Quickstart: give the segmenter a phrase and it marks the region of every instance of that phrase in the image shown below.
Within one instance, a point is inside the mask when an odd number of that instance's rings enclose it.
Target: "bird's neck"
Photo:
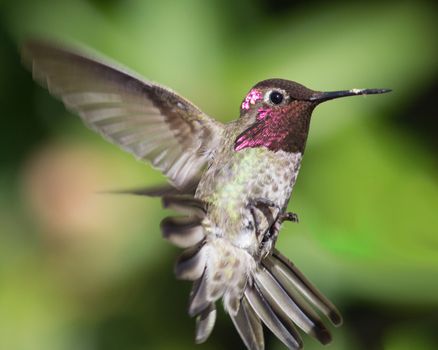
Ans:
[[[287,114],[283,111],[259,110],[255,121],[236,137],[234,150],[239,151],[245,148],[265,147],[274,152],[281,150],[296,153],[298,152],[303,153],[307,139],[309,128],[311,111],[294,115]]]

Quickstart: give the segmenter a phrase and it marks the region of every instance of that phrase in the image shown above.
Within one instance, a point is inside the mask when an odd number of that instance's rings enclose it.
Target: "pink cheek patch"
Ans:
[[[241,108],[244,110],[247,110],[251,107],[249,106],[255,104],[258,100],[262,99],[262,94],[260,90],[256,89],[252,89],[245,98],[245,99],[242,104]]]

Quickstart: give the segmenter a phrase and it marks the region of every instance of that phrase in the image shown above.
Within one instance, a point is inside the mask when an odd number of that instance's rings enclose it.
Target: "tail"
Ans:
[[[175,272],[178,278],[194,281],[189,304],[189,314],[196,317],[196,339],[198,343],[205,341],[210,334],[214,326],[216,315],[215,301],[222,297],[224,301],[224,306],[247,348],[251,350],[264,350],[264,341],[262,323],[267,327],[290,349],[301,349],[303,344],[296,327],[315,338],[322,344],[328,344],[331,340],[330,332],[316,311],[327,317],[333,325],[338,326],[342,323],[342,318],[333,304],[329,301],[280,253],[276,250],[257,266],[246,270],[253,271],[250,276],[240,269],[235,272],[235,284],[231,283],[231,292],[229,292],[230,278],[223,282],[216,283],[217,274],[224,275],[224,269],[220,269],[217,264],[211,264],[210,258],[217,253],[217,247],[213,244],[202,241],[197,246],[187,249],[178,260],[175,266]],[[240,264],[245,265],[243,259]]]
[[[206,215],[208,205],[189,194],[182,194],[170,191],[145,191],[139,194],[154,195],[161,195],[164,207],[170,208],[183,212],[186,216],[164,218],[161,224],[163,237],[185,250],[175,263],[176,278],[193,281],[189,304],[189,315],[196,318],[195,340],[198,344],[206,341],[214,327],[216,319],[216,300],[223,298],[225,309],[229,314],[241,338],[249,350],[264,350],[263,324],[268,328],[290,349],[301,349],[303,344],[296,327],[315,338],[324,345],[331,341],[330,332],[317,313],[322,314],[336,326],[342,325],[342,318],[337,308],[313,286],[295,266],[276,249],[262,261],[256,263],[253,257],[243,250],[233,246],[225,240],[206,237],[202,222]]]
[[[233,320],[248,349],[263,349],[263,340],[260,335],[259,328],[260,320],[290,349],[302,349],[302,341],[295,327],[297,326],[306,333],[314,337],[323,344],[328,344],[331,340],[330,332],[314,309],[328,318],[334,326],[339,326],[342,322],[342,318],[336,307],[315,288],[293,264],[278,251],[274,249],[273,253],[262,261],[254,276],[252,285],[245,290],[244,297],[241,303],[241,309],[240,313],[253,315],[249,317],[241,317],[237,320]]]
[[[196,210],[197,214],[182,218],[165,218],[162,225],[164,237],[181,247],[187,248],[176,262],[175,271],[177,278],[193,281],[193,287],[190,295],[189,314],[196,319],[196,343],[202,343],[207,339],[212,331],[216,320],[216,300],[223,298],[225,308],[247,348],[251,350],[264,350],[263,324],[268,328],[290,349],[301,349],[303,344],[296,327],[315,338],[322,344],[331,342],[331,334],[318,313],[329,319],[333,325],[338,326],[342,323],[341,315],[334,305],[317,290],[292,263],[276,249],[267,257],[258,263],[245,251],[230,244],[221,238],[207,239],[199,217],[201,204],[187,200],[186,210]],[[165,206],[182,209],[182,202],[164,199]]]

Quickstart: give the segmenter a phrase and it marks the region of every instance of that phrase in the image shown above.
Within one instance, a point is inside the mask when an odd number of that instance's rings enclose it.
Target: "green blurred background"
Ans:
[[[194,322],[186,314],[189,285],[173,279],[172,266],[178,250],[160,238],[159,223],[166,214],[157,199],[94,194],[98,190],[164,183],[163,177],[86,129],[77,118],[66,112],[62,105],[33,83],[30,74],[21,67],[18,53],[19,43],[31,36],[47,36],[82,43],[183,94],[209,114],[225,122],[236,118],[242,98],[256,81],[273,77],[290,78],[320,91],[364,87],[393,88],[392,94],[338,100],[318,107],[314,115],[305,159],[290,208],[300,215],[300,225],[285,224],[277,246],[298,265],[307,276],[338,305],[345,317],[344,326],[334,330],[334,340],[329,349],[438,349],[438,143],[436,102],[438,97],[438,10],[430,1],[368,1],[355,4],[349,1],[233,1],[49,0],[1,0],[0,5],[0,105],[2,109],[0,183],[0,350],[216,349],[244,348],[228,317],[221,312],[215,330],[206,345],[194,346],[193,338]],[[282,345],[266,331],[268,349],[283,349]],[[307,336],[304,345],[311,350],[323,348]]]

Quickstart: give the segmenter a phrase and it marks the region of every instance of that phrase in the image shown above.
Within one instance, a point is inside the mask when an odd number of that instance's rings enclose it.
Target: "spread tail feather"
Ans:
[[[264,259],[254,272],[252,282],[246,290],[241,306],[247,301],[261,321],[290,349],[301,349],[303,344],[299,334],[295,328],[297,326],[323,344],[331,342],[331,334],[318,315],[311,306],[326,316],[336,326],[341,324],[342,319],[336,307],[316,289],[293,264],[278,251],[274,249],[273,254]],[[259,349],[254,343],[254,336],[249,332],[243,333],[242,328],[243,321],[239,323],[232,319],[248,349]],[[244,311],[239,310],[239,314]]]
[[[255,350],[264,350],[264,340],[263,329],[261,321],[251,306],[245,296],[241,301],[239,310],[236,316],[230,315],[231,318],[237,330],[245,345],[248,349]]]
[[[245,292],[245,297],[258,316],[269,329],[290,349],[302,349],[302,341],[293,324],[287,319],[285,319],[274,311],[269,303],[265,298],[262,292],[255,283],[253,286],[248,288]]]
[[[301,294],[308,302],[331,321],[334,326],[340,326],[342,323],[342,316],[335,306],[306,278],[285,256],[281,254],[278,250],[274,249],[272,256],[262,262],[281,285],[292,295],[297,295]]]
[[[196,318],[196,322],[195,341],[198,344],[202,343],[206,341],[210,335],[214,327],[216,319],[216,308],[214,303],[210,303],[207,308],[200,313]]]
[[[206,272],[205,270],[200,279],[196,280],[193,284],[192,289],[189,300],[189,307],[188,312],[191,317],[197,316],[207,308],[211,303],[207,282]]]
[[[323,344],[328,344],[331,340],[331,336],[328,330],[322,322],[319,316],[303,302],[302,298],[295,292],[290,290],[286,290],[273,276],[266,268],[262,267],[257,272],[255,276],[255,282],[260,292],[275,314],[282,319],[291,322],[299,327],[305,332],[313,336]]]

